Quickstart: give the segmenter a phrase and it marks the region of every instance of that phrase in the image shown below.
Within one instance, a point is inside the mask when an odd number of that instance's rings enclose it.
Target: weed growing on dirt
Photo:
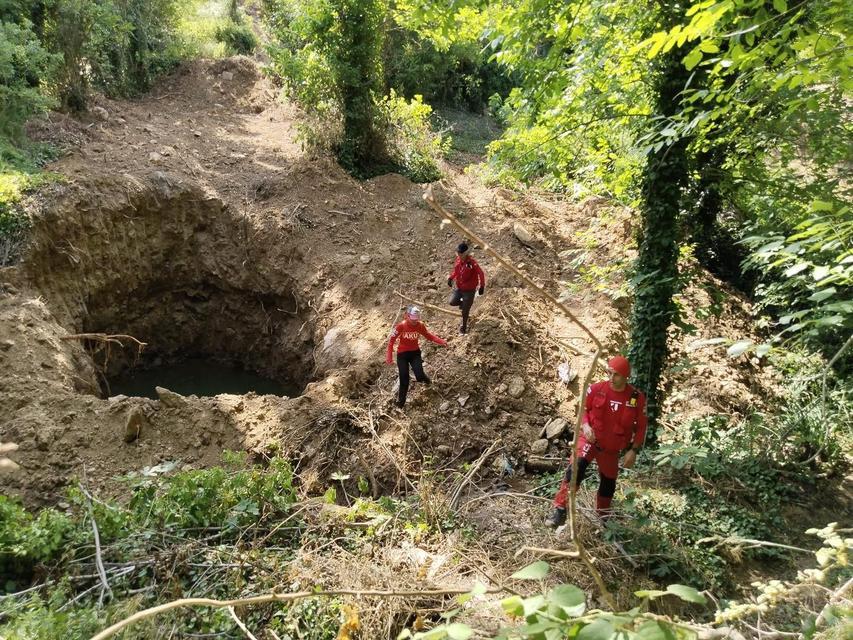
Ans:
[[[58,156],[57,150],[49,145],[37,144],[30,144],[23,146],[15,146],[7,139],[0,136],[0,267],[13,263],[17,259],[31,222],[19,204],[24,195],[44,185],[63,180],[59,174],[41,171],[41,166]]]

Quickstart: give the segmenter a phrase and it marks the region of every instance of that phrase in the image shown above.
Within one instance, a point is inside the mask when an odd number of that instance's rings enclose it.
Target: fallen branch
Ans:
[[[465,502],[461,507],[467,507],[476,502],[491,498],[503,496],[515,497],[548,502],[550,505],[551,499],[532,494],[515,492],[496,492],[473,498]]]
[[[291,602],[305,598],[318,597],[352,596],[357,597],[378,597],[382,598],[399,597],[415,598],[460,595],[469,593],[470,589],[453,588],[417,591],[397,590],[312,590],[290,593],[275,593],[239,599],[221,600],[206,598],[189,598],[179,599],[140,611],[119,621],[92,637],[91,640],[106,640],[135,622],[155,616],[169,610],[186,607],[205,606],[220,608],[249,606],[274,602]],[[506,590],[502,587],[486,589],[486,593],[499,593]]]
[[[98,606],[102,606],[105,593],[109,594],[112,599],[112,591],[108,582],[102,556],[99,532],[94,513],[92,500],[91,496],[81,484],[81,490],[87,498],[87,504],[88,514],[92,524],[95,548],[95,554],[96,568],[101,584],[101,592],[99,597]]]
[[[780,548],[796,551],[812,555],[813,551],[806,549],[778,543],[737,537],[710,536],[699,540],[695,544],[710,542],[716,542],[715,548],[725,544],[738,545],[736,546],[748,545],[743,548],[771,547]]]
[[[579,558],[579,551],[567,551],[548,548],[544,548],[527,546],[524,546],[519,548],[515,555],[517,556],[521,553],[527,551],[541,555],[545,555],[569,558]]]
[[[245,625],[239,618],[236,614],[235,610],[233,606],[228,606],[227,608],[230,615],[237,625],[246,636],[250,640],[258,640],[248,629]]]
[[[447,309],[421,301],[415,299],[405,295],[397,291],[393,292],[404,299],[418,306],[430,309],[442,313],[456,317],[462,317],[461,312],[454,311]]]
[[[435,200],[431,185],[424,192],[424,200],[443,218],[473,241],[480,245],[483,251],[495,258],[502,266],[514,274],[536,293],[547,300],[589,336],[595,345],[596,350],[586,373],[578,400],[578,412],[570,456],[572,471],[569,494],[570,506],[570,522],[572,537],[577,547],[579,556],[589,570],[610,610],[617,610],[616,602],[608,590],[600,573],[594,565],[577,534],[576,503],[577,457],[577,441],[585,407],[585,395],[582,390],[588,388],[597,363],[604,350],[602,343],[588,327],[583,323],[561,302],[538,285],[464,225]]]
[[[89,340],[109,344],[117,344],[124,347],[122,340],[128,340],[136,343],[140,352],[146,347],[148,343],[143,342],[132,336],[124,334],[83,333],[73,334],[59,337],[62,340]]]
[[[471,480],[476,473],[482,466],[486,460],[491,456],[500,443],[500,440],[496,440],[478,459],[471,467],[455,489],[449,503],[450,509],[455,511],[463,489]]]

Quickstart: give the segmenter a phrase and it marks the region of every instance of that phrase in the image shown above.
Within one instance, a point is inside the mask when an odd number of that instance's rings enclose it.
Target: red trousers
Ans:
[[[577,451],[577,486],[579,487],[586,474],[589,464],[593,461],[597,461],[600,481],[596,498],[596,508],[600,515],[608,515],[615,489],[618,474],[619,452],[602,450],[598,448],[595,444],[591,444],[581,435],[578,440]],[[566,509],[569,486],[573,468],[569,465],[554,500],[554,507]]]

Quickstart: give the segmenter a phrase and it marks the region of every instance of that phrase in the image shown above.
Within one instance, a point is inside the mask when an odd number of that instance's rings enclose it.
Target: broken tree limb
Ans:
[[[241,599],[221,600],[206,598],[188,598],[176,600],[140,611],[121,620],[93,636],[90,640],[106,640],[133,623],[152,617],[169,610],[186,607],[207,606],[219,608],[245,606],[275,602],[289,602],[312,597],[330,597],[347,595],[357,597],[403,597],[410,598],[461,595],[469,593],[470,589],[451,588],[453,589],[383,591],[375,590],[311,590],[289,593],[273,593]],[[504,587],[486,589],[486,593],[498,593],[507,591]]]
[[[124,347],[122,340],[128,340],[136,343],[140,352],[146,347],[148,343],[143,342],[132,336],[123,334],[84,333],[72,334],[60,337],[61,340],[90,340],[107,344],[117,344]]]
[[[249,640],[258,640],[249,630],[246,626],[240,619],[237,615],[235,610],[233,606],[228,606],[227,609],[230,615],[240,629]]]
[[[578,400],[578,411],[574,435],[570,452],[572,472],[569,495],[572,537],[576,544],[579,556],[589,570],[600,591],[603,598],[612,611],[618,610],[615,600],[608,590],[600,573],[594,565],[577,534],[576,501],[577,463],[577,441],[585,409],[585,394],[583,390],[588,388],[597,363],[604,350],[602,343],[585,324],[580,321],[566,306],[525,275],[505,258],[464,225],[435,200],[431,186],[428,186],[423,197],[433,210],[473,241],[479,244],[485,252],[492,256],[503,266],[518,277],[536,293],[550,302],[590,337],[596,347],[595,353],[587,370]]]
[[[450,310],[415,299],[405,295],[398,291],[393,292],[403,299],[416,305],[449,315],[461,318],[462,316],[460,312]]]
[[[492,443],[489,448],[485,451],[471,467],[468,472],[457,485],[449,503],[450,509],[455,511],[463,489],[468,482],[470,482],[473,477],[484,463],[498,448],[501,442],[500,438]]]
[[[521,553],[526,551],[540,555],[568,558],[578,558],[580,554],[576,551],[569,551],[528,546],[524,546],[519,548],[515,555],[517,556]]]
[[[423,198],[436,212],[469,238],[481,246],[482,250],[492,256],[505,268],[514,274],[533,290],[558,308],[571,320],[586,333],[600,351],[604,351],[603,345],[593,332],[570,311],[567,306],[545,290],[513,265],[480,237],[462,223],[435,200],[431,184],[425,191]]]

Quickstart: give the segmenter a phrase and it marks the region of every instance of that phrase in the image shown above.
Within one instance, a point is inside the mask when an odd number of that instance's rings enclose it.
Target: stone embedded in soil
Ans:
[[[364,264],[369,264],[372,260],[371,256],[367,255],[368,254],[364,254],[360,256],[360,261]]]
[[[440,405],[439,410],[440,413],[444,413],[450,410],[451,406],[451,405],[449,401],[445,401]]]
[[[514,376],[509,379],[507,385],[507,391],[511,397],[515,398],[519,398],[524,392],[526,387],[523,379],[519,376]]]
[[[534,238],[530,232],[523,226],[517,222],[513,226],[513,234],[522,244],[530,246],[534,242]]]
[[[548,439],[542,438],[544,439],[539,439],[533,442],[530,447],[530,453],[537,455],[542,455],[547,452],[549,445]]]
[[[6,339],[8,340],[4,340],[0,341],[0,351],[7,351],[16,344],[14,343],[16,342]]]
[[[130,443],[136,440],[140,437],[143,426],[147,423],[147,418],[141,406],[134,406],[129,413],[125,427],[124,440],[126,443]]]
[[[187,400],[181,395],[164,388],[157,386],[155,390],[161,403],[166,407],[179,408],[186,406]]]
[[[557,438],[563,434],[567,426],[567,422],[562,418],[555,418],[547,423],[544,430],[546,439],[552,439]]]
[[[458,396],[457,400],[459,403],[463,408],[470,397],[470,394],[466,394]]]

